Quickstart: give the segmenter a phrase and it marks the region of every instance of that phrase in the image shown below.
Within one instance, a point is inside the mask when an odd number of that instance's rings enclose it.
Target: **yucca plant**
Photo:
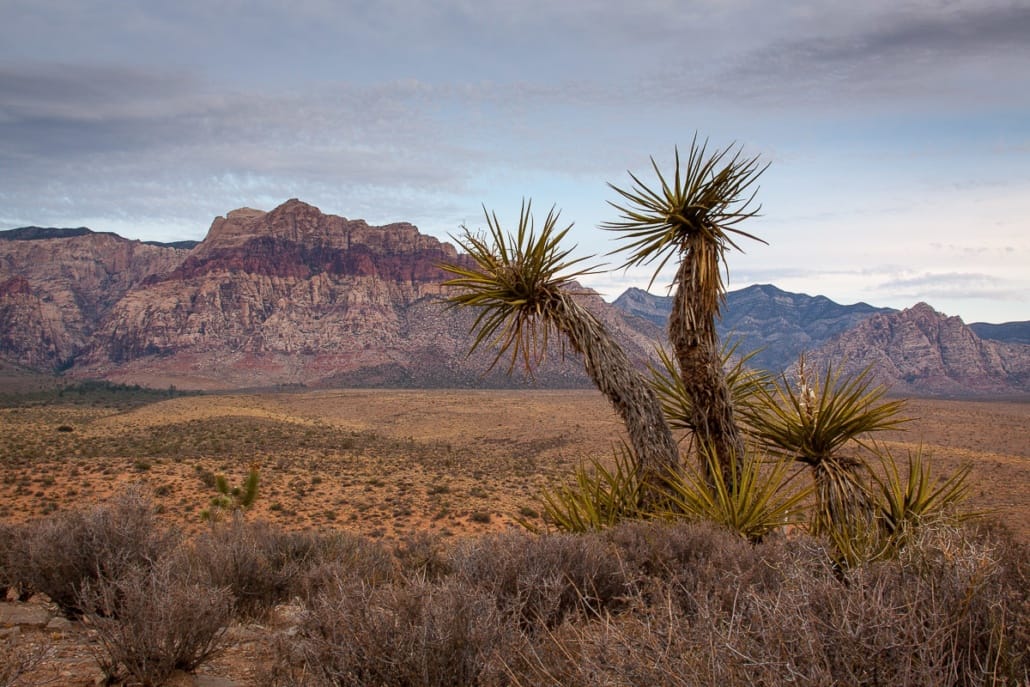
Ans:
[[[897,461],[887,447],[878,447],[877,452],[882,461],[883,475],[873,475],[875,485],[874,498],[878,510],[879,524],[884,536],[895,551],[906,543],[911,533],[918,527],[951,519],[960,520],[973,516],[971,512],[961,512],[956,509],[967,497],[969,488],[968,478],[973,466],[967,464],[945,479],[937,480],[932,477],[929,463],[925,460],[921,447],[907,456],[908,469],[906,478],[902,478]]]
[[[904,400],[883,400],[887,389],[882,386],[873,387],[868,368],[857,376],[845,379],[828,366],[821,381],[812,381],[803,355],[799,359],[797,384],[784,376],[770,389],[765,389],[757,397],[757,403],[741,408],[755,439],[768,451],[803,463],[810,467],[815,487],[816,505],[812,523],[814,531],[836,533],[843,537],[859,538],[873,523],[873,506],[865,481],[866,463],[858,457],[842,450],[850,443],[869,449],[864,437],[870,433],[897,428],[908,420],[899,416]]]
[[[708,463],[708,470],[687,467],[681,473],[669,476],[671,517],[684,517],[715,522],[752,541],[757,541],[776,529],[801,521],[809,488],[791,486],[793,462],[788,458],[778,456],[764,462],[755,452],[745,455],[742,460],[730,462],[731,470],[740,470],[731,475],[732,483],[725,480],[713,452],[702,444],[698,449],[702,460]]]
[[[614,525],[624,520],[651,517],[657,509],[645,509],[641,507],[643,493],[642,484],[635,469],[629,448],[624,445],[616,450],[612,466],[607,466],[595,459],[576,468],[571,485],[562,485],[554,490],[545,490],[541,496],[545,520],[559,530],[578,533],[603,529]]]
[[[260,472],[256,465],[252,465],[242,484],[238,486],[232,486],[225,475],[219,475],[215,477],[215,489],[219,494],[211,499],[211,508],[201,511],[201,519],[206,520],[216,520],[222,512],[233,512],[244,511],[250,508],[257,498],[260,481]]]
[[[645,486],[643,498],[656,498],[663,485],[664,475],[679,468],[678,450],[655,392],[598,319],[577,301],[578,292],[575,280],[594,271],[579,266],[586,258],[571,258],[572,248],[564,249],[559,246],[572,227],[558,228],[559,213],[552,209],[537,232],[529,203],[523,202],[515,234],[504,231],[496,215],[485,210],[487,233],[478,235],[463,226],[463,234],[455,239],[471,260],[472,265],[446,264],[441,267],[455,276],[443,283],[452,289],[447,298],[452,307],[471,307],[479,311],[472,327],[474,338],[470,352],[487,343],[498,348],[492,364],[496,365],[506,353],[511,355],[509,371],[521,360],[529,370],[545,356],[551,334],[557,331],[582,358],[587,374],[612,405],[625,424],[637,475]]]
[[[628,190],[609,184],[622,200],[610,203],[621,215],[621,220],[601,225],[620,234],[628,243],[614,252],[628,252],[624,267],[657,264],[650,283],[673,258],[680,262],[673,282],[674,296],[669,325],[669,335],[685,392],[690,401],[691,425],[699,440],[712,448],[726,480],[735,474],[731,461],[741,459],[746,447],[736,421],[732,395],[725,379],[715,325],[726,290],[722,274],[728,248],[740,249],[734,238],[760,239],[737,228],[739,223],[757,214],[752,187],[768,165],[761,165],[756,157],[746,157],[730,148],[710,151],[694,137],[684,165],[676,149],[673,174],[668,178],[651,157],[656,183],[650,186],[630,172],[633,183]]]

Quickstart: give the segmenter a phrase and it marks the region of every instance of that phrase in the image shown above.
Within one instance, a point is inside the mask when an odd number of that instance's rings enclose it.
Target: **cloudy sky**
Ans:
[[[243,205],[267,210],[295,196],[331,213],[379,224],[407,220],[441,239],[481,222],[483,205],[512,224],[525,197],[542,213],[556,204],[582,254],[603,255],[617,246],[597,225],[616,218],[609,182],[626,187],[630,170],[649,180],[650,156],[667,169],[676,146],[687,147],[696,132],[716,147],[735,145],[771,164],[761,179],[762,216],[740,227],[769,241],[730,255],[730,288],[771,282],[787,290],[902,308],[923,300],[968,322],[1030,320],[1030,4],[1025,0],[901,0],[766,2],[755,0],[525,0],[290,0],[137,0],[0,0],[0,229],[28,225],[89,227],[145,240],[201,239],[213,218]],[[615,270],[589,282],[610,299],[630,285],[647,286],[650,272]],[[651,289],[664,295],[666,279]]]

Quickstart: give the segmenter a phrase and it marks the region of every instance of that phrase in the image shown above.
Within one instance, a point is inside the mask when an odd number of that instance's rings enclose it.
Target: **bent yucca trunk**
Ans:
[[[594,316],[574,301],[568,292],[557,293],[546,311],[553,313],[551,320],[560,331],[565,334],[573,348],[582,355],[587,374],[609,401],[624,423],[642,481],[650,492],[662,489],[668,475],[679,470],[678,450],[657,395],[647,380],[632,364],[621,347],[617,344]]]
[[[549,213],[539,234],[535,231],[528,203],[521,210],[515,235],[503,231],[495,215],[486,212],[488,234],[478,236],[467,230],[456,240],[469,256],[474,266],[442,265],[445,270],[457,276],[444,284],[456,289],[447,299],[453,307],[472,307],[480,311],[473,325],[472,351],[485,342],[499,348],[493,364],[510,352],[513,367],[520,358],[529,369],[545,355],[551,328],[567,339],[572,348],[582,355],[587,374],[612,405],[624,423],[638,474],[644,486],[644,500],[658,500],[668,472],[679,470],[678,449],[662,411],[661,402],[643,374],[634,368],[627,356],[600,321],[575,300],[575,279],[591,271],[570,269],[583,259],[569,259],[570,249],[561,249],[560,243],[570,229],[557,230],[557,212]]]

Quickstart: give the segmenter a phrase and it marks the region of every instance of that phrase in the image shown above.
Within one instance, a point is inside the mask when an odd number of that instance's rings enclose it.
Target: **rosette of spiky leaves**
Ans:
[[[872,475],[876,486],[875,498],[879,512],[880,523],[886,537],[893,542],[895,549],[904,543],[912,531],[922,525],[948,519],[960,520],[970,517],[973,513],[957,511],[957,507],[967,498],[969,488],[968,477],[973,467],[968,463],[945,479],[939,479],[932,477],[929,463],[925,460],[921,447],[907,455],[908,468],[907,477],[903,479],[896,459],[887,447],[879,447],[877,453],[882,459],[883,475]]]
[[[758,454],[750,453],[738,461],[729,461],[733,471],[727,480],[719,466],[714,450],[702,444],[699,448],[703,461],[707,462],[707,470],[689,467],[683,471],[669,476],[671,516],[705,520],[720,524],[752,541],[759,540],[777,528],[800,521],[804,512],[803,503],[809,492],[809,488],[796,488],[791,485],[793,461],[782,456],[763,461]]]
[[[660,365],[649,364],[652,385],[661,400],[664,413],[672,429],[694,432],[692,407],[693,403],[673,358],[663,347],[657,350]],[[753,404],[762,392],[768,390],[773,381],[771,375],[766,371],[748,367],[748,362],[760,351],[753,351],[742,356],[736,356],[739,341],[723,347],[721,358],[734,406],[738,408]]]
[[[553,318],[559,314],[553,307],[562,291],[567,289],[579,278],[595,272],[595,268],[575,268],[590,257],[571,258],[574,247],[566,249],[559,246],[573,225],[558,228],[559,212],[552,207],[538,233],[531,212],[531,202],[523,202],[514,235],[503,230],[496,214],[484,209],[487,225],[487,233],[476,233],[463,226],[463,233],[454,239],[471,259],[473,267],[447,263],[440,267],[456,276],[443,283],[456,289],[446,298],[452,307],[471,306],[479,311],[473,326],[475,336],[470,353],[485,343],[495,345],[497,349],[491,368],[507,353],[511,353],[510,371],[521,358],[528,371],[544,357],[552,327],[562,330]]]
[[[623,199],[625,203],[609,202],[623,216],[620,221],[603,223],[603,228],[621,233],[627,243],[612,253],[629,252],[624,267],[658,263],[651,279],[651,285],[670,259],[677,256],[691,260],[690,288],[704,297],[706,313],[717,314],[724,289],[720,267],[726,248],[731,247],[740,250],[733,237],[758,238],[737,228],[737,224],[757,214],[761,207],[754,205],[755,191],[751,188],[768,166],[760,164],[757,157],[745,157],[738,148],[708,151],[707,142],[699,143],[695,135],[684,165],[676,148],[672,179],[666,178],[653,157],[651,161],[658,183],[652,188],[631,172],[632,188],[625,189],[609,184]]]
[[[572,483],[542,492],[541,499],[546,522],[562,531],[579,533],[601,529],[612,526],[624,520],[654,517],[656,513],[640,506],[645,488],[634,465],[631,449],[623,443],[615,451],[613,464],[607,465],[595,459],[579,466],[575,469]]]
[[[813,529],[857,537],[873,523],[873,508],[869,493],[859,475],[860,470],[867,469],[866,463],[853,455],[845,455],[841,450],[850,442],[871,451],[864,438],[867,434],[897,428],[908,420],[899,416],[904,400],[883,400],[887,390],[884,386],[872,386],[869,367],[854,377],[846,378],[828,366],[821,381],[810,381],[804,357],[800,356],[798,368],[798,383],[794,384],[784,374],[772,389],[763,390],[756,398],[758,402],[740,409],[747,421],[753,437],[770,452],[789,457],[810,466],[816,490],[816,509],[813,519]]]
[[[754,437],[769,450],[789,455],[802,462],[812,465],[833,457],[847,442],[854,442],[869,449],[863,438],[870,433],[897,428],[909,420],[898,415],[905,403],[903,399],[884,400],[888,388],[881,385],[872,386],[871,367],[852,377],[844,377],[828,365],[821,380],[809,380],[804,355],[799,359],[799,379],[796,385],[784,374],[771,387],[763,390],[754,398],[758,402],[742,406],[741,411],[750,424]]]

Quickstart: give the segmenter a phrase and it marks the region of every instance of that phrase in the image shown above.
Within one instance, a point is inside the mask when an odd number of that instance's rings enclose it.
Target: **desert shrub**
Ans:
[[[757,545],[712,522],[671,522],[630,522],[586,535],[505,533],[461,541],[445,553],[429,538],[402,554],[402,576],[370,584],[341,564],[308,596],[301,626],[277,645],[273,684],[497,684],[552,685],[650,684],[724,687],[728,685],[1022,685],[1030,674],[1030,547],[983,528],[926,525],[913,532],[897,556],[844,569],[832,564],[832,543],[801,534],[768,536]],[[443,556],[448,563],[431,574],[419,561]]]
[[[406,574],[418,576],[430,580],[440,579],[454,571],[448,556],[443,538],[438,534],[421,531],[406,536],[392,549],[402,571]]]
[[[520,652],[505,658],[505,667],[516,684],[555,685],[630,684],[693,685],[911,685],[915,686],[1024,684],[1028,676],[1026,551],[1002,548],[998,539],[965,530],[927,528],[899,559],[876,562],[842,572],[827,564],[825,547],[783,539],[764,543],[749,560],[737,554],[724,557],[713,551],[686,564],[701,565],[693,610],[680,603],[680,583],[663,572],[648,593],[632,597],[623,612],[594,618],[571,614],[551,632],[534,634]],[[662,530],[665,537],[648,534],[643,527],[611,531],[632,544],[621,549],[639,560],[675,559],[681,543],[666,547],[661,542],[676,538],[676,530]],[[726,587],[727,595],[705,593],[718,586]],[[771,579],[762,569],[775,570]]]
[[[624,569],[608,544],[599,536],[557,534],[535,537],[520,533],[505,533],[465,542],[453,553],[452,566],[458,579],[480,590],[494,600],[501,610],[518,621],[525,630],[556,626],[570,612],[577,610],[593,615],[618,607],[631,585]]]
[[[291,541],[279,530],[263,522],[248,522],[241,517],[236,516],[224,522],[217,522],[196,539],[194,546],[197,559],[206,570],[214,584],[228,589],[232,595],[236,613],[245,618],[258,619],[266,617],[275,604],[288,598],[291,590],[294,556],[298,554],[290,545]]]
[[[21,528],[19,540],[14,543],[11,558],[15,581],[29,589],[45,593],[68,615],[75,616],[86,610],[79,605],[79,593],[85,583],[99,579],[116,579],[131,568],[149,565],[171,549],[177,540],[176,533],[158,523],[153,504],[140,488],[130,488],[116,496],[110,502],[82,511],[66,511],[28,523]]]
[[[327,590],[335,588],[342,584],[356,583],[372,587],[396,581],[400,574],[396,559],[382,542],[358,535],[335,531],[326,533],[291,533],[285,537],[294,544],[292,572],[294,586],[291,593],[309,601]]]
[[[21,555],[18,546],[21,528],[11,524],[0,522],[0,597],[6,592],[7,588],[16,586],[18,582],[18,562],[16,557]]]
[[[794,548],[816,544],[807,539],[795,539],[789,546],[783,540],[773,540],[757,545],[749,543],[733,531],[709,521],[677,521],[673,522],[628,522],[607,531],[604,536],[612,544],[628,575],[637,580],[640,591],[650,598],[667,596],[691,617],[699,612],[702,603],[714,608],[730,609],[736,601],[739,590],[744,587],[773,588],[780,584],[779,562]]]
[[[276,604],[296,595],[309,596],[338,577],[353,578],[364,581],[377,581],[391,577],[394,572],[394,565],[388,552],[382,546],[363,538],[342,533],[320,534],[286,532],[263,521],[248,522],[237,514],[230,519],[215,523],[195,541],[196,556],[216,584],[228,588],[234,596],[236,611],[242,618],[263,619]]]
[[[595,685],[662,685],[666,687],[700,687],[710,684],[703,677],[702,654],[692,653],[688,623],[671,602],[666,609],[646,604],[621,615],[593,619],[571,616],[551,632],[536,635],[519,650],[502,657],[504,671],[509,675],[512,684],[545,687],[591,687]],[[745,680],[738,684],[752,684]]]
[[[167,555],[149,566],[134,567],[116,579],[102,578],[86,583],[80,595],[82,608],[99,609],[87,616],[97,636],[96,658],[106,676],[113,678],[128,676],[146,687],[162,684],[175,670],[192,671],[220,650],[224,634],[232,617],[232,597],[228,590],[214,585],[206,574],[189,558],[190,552],[185,550],[173,555]]]
[[[375,586],[344,584],[314,599],[296,632],[276,647],[277,661],[270,682],[277,685],[338,686],[392,685],[418,687],[499,684],[497,658],[500,645],[517,641],[519,633],[507,625],[490,596],[458,580],[431,582],[415,577],[404,583]]]

